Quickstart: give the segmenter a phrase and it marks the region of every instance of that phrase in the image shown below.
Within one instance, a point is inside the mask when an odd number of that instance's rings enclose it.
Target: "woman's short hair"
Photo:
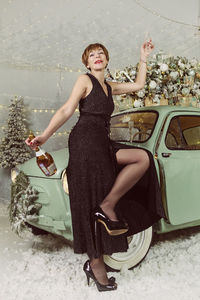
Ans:
[[[107,61],[109,61],[109,55],[108,51],[105,46],[99,43],[93,43],[95,44],[91,44],[86,47],[82,55],[82,60],[83,64],[87,67],[89,54],[90,52],[99,48],[103,48],[102,49],[104,52],[106,56]]]

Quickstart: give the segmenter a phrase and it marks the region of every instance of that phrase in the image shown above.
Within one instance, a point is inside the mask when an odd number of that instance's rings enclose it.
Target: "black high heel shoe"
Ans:
[[[114,236],[123,234],[127,232],[129,228],[127,223],[124,223],[126,222],[120,220],[118,221],[114,221],[110,220],[106,214],[105,214],[101,208],[102,207],[97,207],[93,212],[93,216],[95,220],[95,222],[99,222],[103,224],[109,235]]]
[[[117,288],[117,284],[115,283],[115,279],[116,278],[112,277],[109,279],[108,280],[109,283],[106,285],[100,284],[96,278],[94,274],[90,265],[90,261],[88,260],[84,263],[83,269],[85,273],[87,278],[88,285],[89,287],[90,282],[90,278],[93,279],[96,285],[99,292],[105,291],[109,291],[116,290]]]

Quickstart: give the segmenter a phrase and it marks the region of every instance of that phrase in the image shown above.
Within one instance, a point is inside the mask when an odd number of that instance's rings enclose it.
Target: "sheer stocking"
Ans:
[[[108,284],[108,279],[106,270],[105,265],[103,260],[103,256],[102,256],[98,258],[94,258],[90,259],[90,264],[93,272],[96,278],[99,282],[100,283],[105,285]]]
[[[115,213],[114,208],[116,204],[123,195],[133,186],[137,183],[137,182],[143,175],[149,167],[149,158],[147,154],[144,150],[138,149],[120,149],[117,153],[116,157],[119,164],[125,165],[125,167],[121,170],[116,179],[111,190],[100,205],[103,210],[111,220],[116,221],[117,217]],[[108,284],[108,279],[105,266],[103,259],[103,256],[98,258],[94,258],[90,259],[90,264],[94,274],[97,280],[102,284]]]
[[[126,165],[120,172],[117,177],[111,190],[100,205],[102,209],[111,220],[117,221],[117,217],[114,210],[115,206],[119,200],[130,188],[134,186],[145,173],[149,166],[149,159],[148,155],[145,150],[139,149],[120,149],[117,153],[116,157],[119,164]]]

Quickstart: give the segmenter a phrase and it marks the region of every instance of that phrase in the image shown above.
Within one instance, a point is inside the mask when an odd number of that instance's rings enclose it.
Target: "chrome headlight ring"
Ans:
[[[68,183],[67,178],[67,174],[66,169],[62,172],[62,176],[61,177],[63,189],[66,194],[69,194]]]

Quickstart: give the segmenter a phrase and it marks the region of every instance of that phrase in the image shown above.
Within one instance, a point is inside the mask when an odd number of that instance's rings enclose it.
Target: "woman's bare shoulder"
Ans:
[[[84,88],[84,90],[90,85],[90,81],[89,77],[85,74],[80,74],[82,75],[79,75],[74,85],[75,90],[77,88],[83,90]]]
[[[79,75],[79,76],[77,80],[80,82],[85,83],[91,82],[90,81],[90,79],[88,75],[86,74],[83,74]]]

